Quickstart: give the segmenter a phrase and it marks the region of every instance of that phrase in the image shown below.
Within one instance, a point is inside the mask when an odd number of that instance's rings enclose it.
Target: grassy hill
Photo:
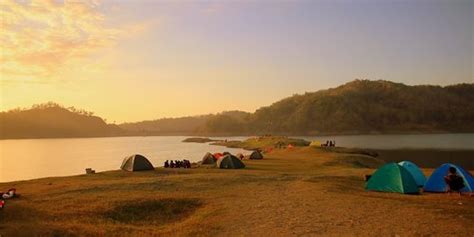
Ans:
[[[27,138],[48,138],[71,137],[86,137],[113,136],[123,134],[123,130],[116,125],[107,124],[104,120],[99,117],[95,116],[91,113],[73,108],[66,108],[54,103],[45,103],[47,104],[36,105],[29,109],[18,109],[0,113],[0,139]]]

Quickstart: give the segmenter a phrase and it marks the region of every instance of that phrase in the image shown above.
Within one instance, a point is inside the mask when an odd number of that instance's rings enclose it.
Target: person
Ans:
[[[336,141],[334,139],[333,144],[334,148],[336,145]]]
[[[12,188],[13,189],[9,189],[7,192],[3,193],[0,193],[0,198],[3,199],[9,199],[14,197],[17,196],[16,193],[16,189]]]
[[[170,168],[175,168],[175,164],[172,159],[170,163]]]
[[[164,164],[164,168],[169,168],[170,164],[169,166],[169,162],[167,159]]]
[[[332,141],[329,141],[329,147],[332,147],[333,145]]]
[[[460,196],[461,194],[461,190],[465,187],[464,180],[462,177],[457,174],[457,171],[455,167],[451,167],[450,166],[448,175],[444,177],[444,179],[447,185],[447,192],[450,193],[455,192],[459,193]]]

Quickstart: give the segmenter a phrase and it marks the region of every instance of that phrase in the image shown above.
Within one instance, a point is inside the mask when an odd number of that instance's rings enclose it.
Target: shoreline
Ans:
[[[46,178],[5,183],[0,183],[0,191],[14,187],[22,196],[7,201],[6,208],[0,210],[0,234],[5,236],[16,235],[34,236],[69,235],[74,234],[91,236],[102,235],[145,235],[212,236],[311,235],[318,231],[318,235],[340,236],[348,233],[364,236],[390,236],[400,233],[411,235],[450,235],[454,226],[464,226],[456,232],[460,235],[468,235],[474,231],[474,226],[470,225],[474,216],[474,198],[465,195],[460,198],[454,195],[425,193],[417,195],[406,195],[395,193],[369,192],[365,190],[364,175],[372,173],[380,164],[380,160],[368,156],[314,148],[305,146],[292,149],[276,149],[264,155],[264,160],[244,160],[246,168],[235,170],[217,169],[204,166],[190,169],[171,169],[157,168],[153,170],[140,172],[127,172],[119,170],[100,172],[96,174]],[[422,169],[427,176],[431,173],[432,169]],[[290,223],[285,226],[278,223]],[[180,209],[181,204],[187,208]]]
[[[373,157],[382,161],[385,163],[394,162],[398,162],[406,160],[411,161],[418,165],[420,168],[427,169],[434,169],[445,163],[451,163],[459,165],[469,171],[474,171],[474,149],[470,150],[466,149],[418,149],[414,148],[404,149],[374,149],[354,148],[334,147],[332,148],[316,147],[311,148],[323,152],[345,155],[349,155]],[[85,174],[73,174],[75,175],[52,176],[20,180],[8,181],[4,182],[0,181],[0,185],[3,185],[11,183],[25,182],[38,181],[44,179],[65,178],[81,176]],[[228,147],[224,145],[217,145],[220,146],[230,148],[240,148],[251,152],[254,149],[247,149],[243,147]],[[115,172],[120,170],[114,169],[112,170],[105,170],[97,173],[111,172]],[[274,149],[278,152],[285,151],[285,149]],[[154,167],[157,169],[163,168],[161,166]]]

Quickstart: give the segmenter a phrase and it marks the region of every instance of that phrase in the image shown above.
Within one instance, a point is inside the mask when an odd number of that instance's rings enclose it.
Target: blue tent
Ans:
[[[404,161],[397,163],[401,166],[407,169],[411,174],[415,180],[416,184],[420,187],[422,187],[424,186],[426,181],[426,177],[425,176],[417,165],[409,161]]]
[[[434,171],[430,177],[425,184],[424,191],[429,192],[446,192],[447,188],[446,181],[445,183],[444,177],[448,174],[450,166],[456,168],[458,175],[464,178],[465,187],[460,191],[465,192],[473,192],[474,188],[474,178],[470,174],[460,167],[449,163],[447,163],[442,165]]]

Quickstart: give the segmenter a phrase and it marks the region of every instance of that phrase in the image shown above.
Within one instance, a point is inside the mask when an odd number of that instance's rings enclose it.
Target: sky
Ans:
[[[334,87],[355,79],[390,80],[411,85],[424,84],[446,85],[460,83],[474,83],[474,0],[259,0],[211,1],[171,0],[55,1],[12,1],[0,1],[1,20],[0,25],[0,111],[52,101],[65,105],[92,111],[110,122],[140,121],[160,118],[215,113],[227,110],[240,110],[252,112],[288,96]]]

